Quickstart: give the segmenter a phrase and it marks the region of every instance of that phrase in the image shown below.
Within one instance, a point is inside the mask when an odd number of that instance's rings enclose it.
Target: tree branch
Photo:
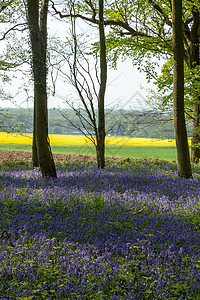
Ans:
[[[111,26],[118,26],[128,31],[126,32],[128,33],[123,33],[123,35],[128,34],[133,36],[150,37],[148,38],[152,37],[142,32],[138,31],[134,29],[126,22],[119,20],[104,20],[104,25],[106,26],[110,25]],[[52,4],[52,7],[55,12],[55,15],[59,15],[60,18],[67,18],[71,17],[75,18],[79,18],[83,20],[97,25],[99,24],[99,20],[95,18],[96,16],[97,15],[93,13],[93,15],[91,18],[80,14],[78,13],[71,14],[71,13],[64,14],[57,10],[53,1],[51,0],[50,0]]]
[[[152,4],[152,5],[154,8],[156,10],[164,17],[165,23],[171,27],[172,27],[172,22],[160,6],[153,2],[155,1],[152,0],[148,0],[149,3]]]
[[[13,30],[19,31],[23,31],[27,28],[20,29],[17,27],[27,25],[27,23],[19,23],[21,24],[17,24],[12,27],[9,29],[4,33],[2,38],[0,38],[0,41],[4,40],[9,32]]]

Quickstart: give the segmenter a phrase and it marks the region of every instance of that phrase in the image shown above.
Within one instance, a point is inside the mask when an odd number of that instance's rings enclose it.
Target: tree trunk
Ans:
[[[174,68],[173,73],[173,105],[174,123],[176,143],[177,150],[178,170],[178,176],[186,178],[191,178],[192,174],[189,153],[189,149],[187,135],[185,120],[184,109],[184,50],[183,43],[182,20],[182,0],[172,0],[172,9],[173,31],[173,54],[174,58],[173,63]]]
[[[195,95],[193,110],[193,131],[191,143],[191,161],[194,163],[198,163],[200,159],[200,95]],[[193,17],[193,25],[191,29],[190,51],[190,69],[192,69],[200,65],[199,48],[199,37],[200,19],[199,12],[196,8],[192,11]],[[198,79],[194,79],[198,81],[200,80]],[[195,84],[195,81],[193,81],[193,84]]]
[[[33,120],[33,135],[32,150],[32,166],[35,167],[39,167],[38,155],[37,154],[36,138],[36,106],[34,102]]]
[[[105,166],[105,146],[99,143],[96,146],[96,152],[97,160],[97,164],[98,168],[103,169]]]
[[[35,135],[33,139],[34,143],[33,148],[36,143],[36,153],[41,171],[43,177],[56,177],[56,170],[49,143],[48,134],[47,102],[46,81],[47,74],[46,65],[47,34],[47,18],[48,6],[49,0],[42,1],[40,9],[40,17],[39,14],[39,0],[27,0],[27,13],[31,44],[32,52],[32,60],[34,80],[34,133]]]
[[[193,129],[191,143],[191,161],[196,164],[199,163],[200,157],[200,107],[199,103],[196,103],[193,108]],[[200,100],[198,101],[199,102],[200,102]]]
[[[104,104],[106,87],[107,77],[107,71],[106,50],[105,36],[104,25],[104,0],[99,0],[99,29],[100,51],[100,86],[98,98],[98,134],[96,152],[97,150],[97,159],[98,167],[100,168],[104,168],[105,166],[105,111]]]

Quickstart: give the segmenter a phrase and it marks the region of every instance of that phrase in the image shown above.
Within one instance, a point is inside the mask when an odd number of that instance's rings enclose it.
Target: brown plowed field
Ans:
[[[31,161],[31,157],[32,153],[27,151],[22,151],[4,150],[0,150],[0,163],[2,163],[4,161]],[[58,161],[62,162],[65,161],[92,161],[96,162],[96,157],[94,156],[88,155],[84,155],[66,154],[62,154],[54,153],[53,155],[55,162]],[[111,161],[116,161],[123,160],[123,158],[118,158],[108,157],[110,158],[106,158],[106,160]]]

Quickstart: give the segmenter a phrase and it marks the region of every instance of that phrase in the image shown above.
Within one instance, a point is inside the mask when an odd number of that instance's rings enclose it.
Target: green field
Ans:
[[[176,147],[172,146],[119,146],[110,145],[106,147],[106,156],[115,157],[123,157],[127,158],[128,157],[132,158],[149,159],[149,158],[156,159],[172,160],[176,160],[177,156],[176,155]],[[71,154],[92,155],[96,155],[94,146],[84,145],[79,146],[52,146],[52,151],[55,153]],[[0,150],[10,150],[27,151],[31,151],[31,146],[22,144],[0,144]]]

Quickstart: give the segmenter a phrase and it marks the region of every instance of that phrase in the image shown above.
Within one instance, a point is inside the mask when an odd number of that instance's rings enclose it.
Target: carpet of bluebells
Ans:
[[[42,179],[39,169],[32,169],[30,163],[5,163],[0,166],[0,227],[2,235],[0,241],[0,299],[130,299],[200,299],[200,167],[193,168],[193,179],[184,179],[178,178],[175,164],[164,161],[154,161],[136,160],[132,162],[128,159],[117,163],[109,163],[104,170],[98,170],[95,164],[89,163],[73,162],[57,163],[58,179]]]

